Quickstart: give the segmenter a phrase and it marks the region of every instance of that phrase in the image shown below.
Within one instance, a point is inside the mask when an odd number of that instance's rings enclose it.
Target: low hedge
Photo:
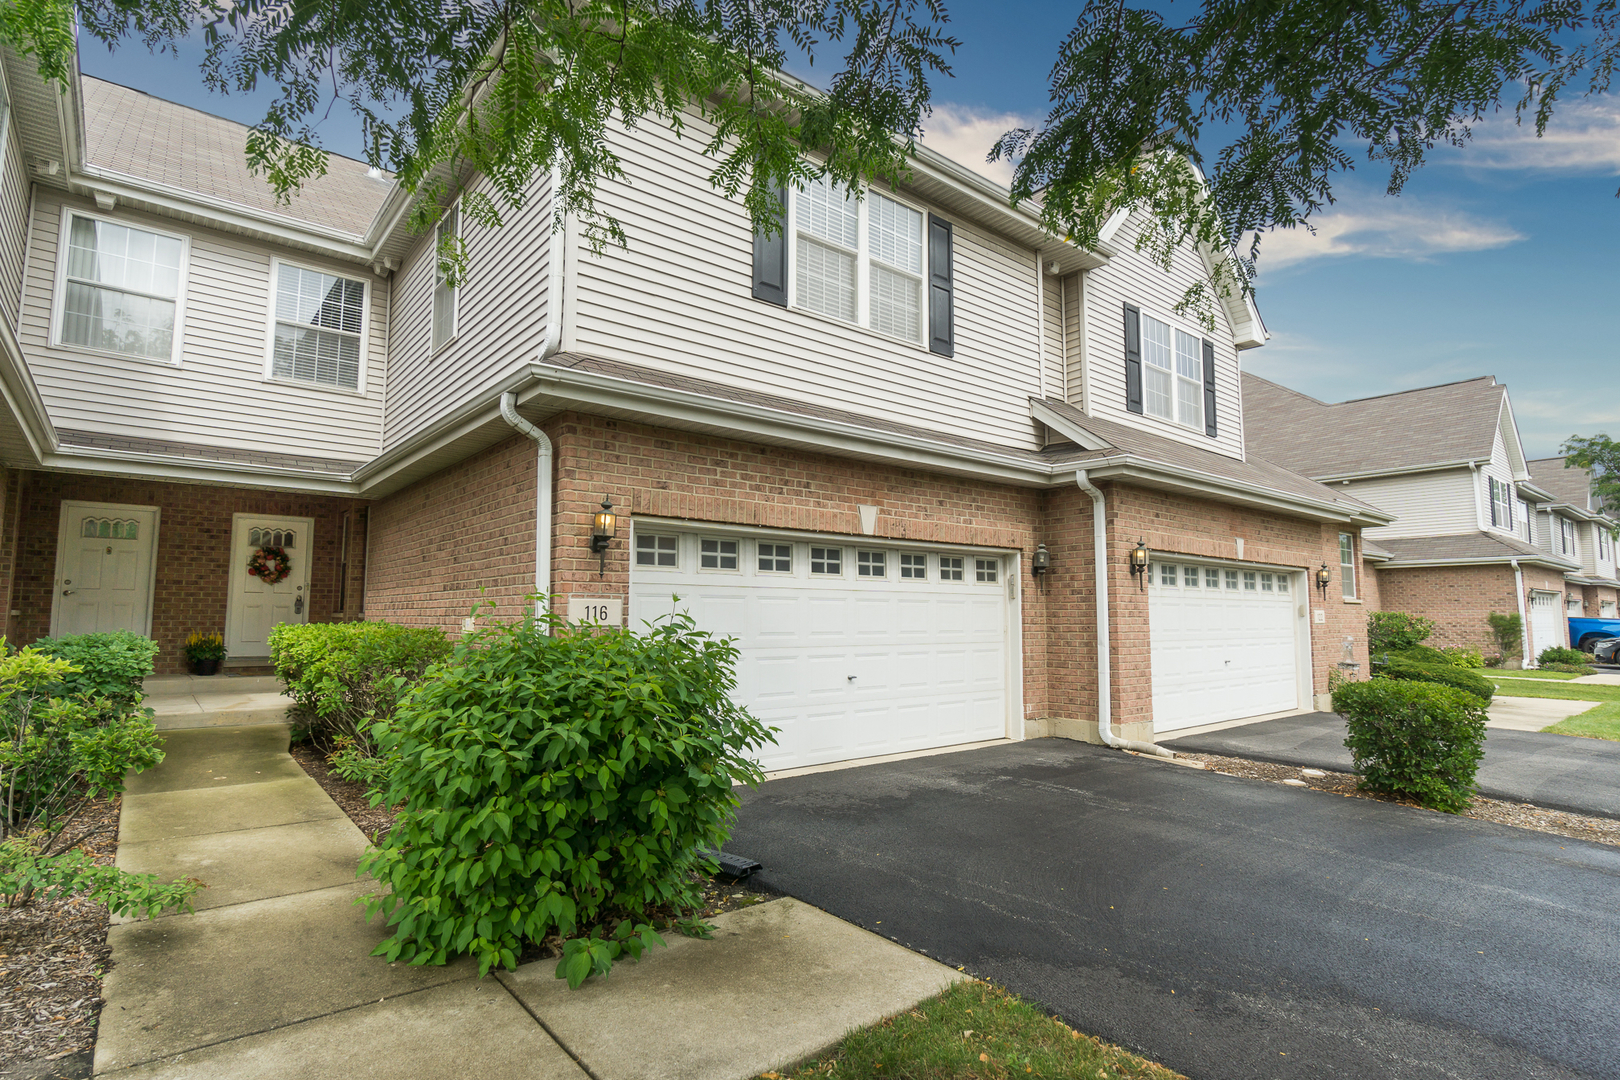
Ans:
[[[1348,734],[1345,740],[1363,789],[1412,798],[1425,807],[1455,813],[1467,809],[1475,789],[1474,778],[1483,753],[1486,728],[1485,703],[1472,693],[1428,682],[1379,678],[1342,685],[1333,692],[1333,708],[1347,720]]]
[[[116,711],[128,710],[140,701],[144,678],[152,674],[159,647],[155,641],[130,631],[115,631],[46,638],[36,641],[32,647],[39,654],[68,662],[78,669],[65,675],[48,690],[53,697],[107,699]]]
[[[1380,674],[1391,680],[1434,683],[1471,693],[1482,699],[1488,705],[1494,694],[1495,687],[1489,680],[1471,670],[1445,663],[1441,664],[1423,663],[1392,655],[1387,663],[1378,669]]]
[[[405,689],[422,678],[429,667],[450,654],[450,642],[439,628],[408,627],[382,622],[335,623],[284,624],[272,630],[269,641],[272,663],[294,701],[298,721],[327,740],[347,739],[368,755],[372,749],[369,731],[372,722],[391,718]]]
[[[1540,668],[1555,664],[1576,666],[1584,668],[1588,667],[1592,661],[1592,657],[1580,649],[1557,647],[1550,647],[1542,651],[1537,658],[1537,663]]]

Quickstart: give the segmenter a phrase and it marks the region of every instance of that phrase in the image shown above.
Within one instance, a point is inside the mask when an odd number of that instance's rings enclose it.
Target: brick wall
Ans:
[[[309,621],[329,621],[346,615],[337,609],[341,517],[365,506],[357,500],[191,484],[30,472],[23,475],[19,543],[10,607],[19,613],[8,620],[12,643],[23,645],[49,634],[61,506],[64,499],[160,507],[151,635],[160,645],[156,671],[161,674],[183,671],[182,642],[192,631],[224,632],[227,603],[232,514],[247,513],[313,518],[315,531],[308,601]],[[351,580],[364,573],[351,556]],[[358,602],[350,604],[350,612],[358,614]]]
[[[1513,568],[1503,565],[1468,567],[1439,567],[1385,570],[1379,572],[1381,610],[1400,611],[1433,619],[1437,628],[1427,644],[1434,646],[1473,646],[1488,655],[1500,652],[1486,620],[1489,613],[1519,614]],[[1534,587],[1540,588],[1541,575],[1538,571]],[[1526,580],[1527,590],[1533,584]]]
[[[1620,600],[1620,590],[1607,586],[1569,584],[1570,595],[1580,595],[1583,602],[1583,617],[1596,618],[1603,617],[1601,604],[1605,602],[1613,604]]]

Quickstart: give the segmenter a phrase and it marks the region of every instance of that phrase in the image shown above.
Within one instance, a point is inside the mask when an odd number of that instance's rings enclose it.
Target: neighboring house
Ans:
[[[469,267],[455,290],[437,272],[435,238],[406,232],[404,192],[360,163],[340,159],[287,206],[242,165],[243,127],[87,77],[58,99],[23,58],[5,54],[13,112],[0,187],[0,453],[7,469],[2,564],[11,639],[125,626],[154,635],[172,672],[186,631],[224,630],[235,662],[262,660],[275,622],[366,617],[458,630],[482,600],[511,618],[536,591],[555,595],[557,613],[637,626],[679,605],[741,648],[739,697],[782,734],[763,762],[776,768],[1037,733],[1095,738],[1102,718],[1134,739],[1209,722],[1310,707],[1339,663],[1366,664],[1364,602],[1377,603],[1361,530],[1393,519],[1346,490],[1323,486],[1249,453],[1238,357],[1266,337],[1256,311],[1240,298],[1216,307],[1211,327],[1173,311],[1187,287],[1219,271],[1220,257],[1184,250],[1168,272],[1134,250],[1135,221],[1120,215],[1094,251],[1052,239],[994,183],[924,150],[907,185],[852,201],[821,185],[787,196],[785,233],[755,237],[741,203],[711,189],[698,118],[684,142],[651,120],[613,136],[627,173],[599,194],[629,233],[629,247],[592,254],[572,220],[556,221],[546,175],[498,231],[451,212]],[[244,571],[264,546],[287,548],[291,575],[273,584]],[[602,552],[593,545],[593,518],[606,498],[618,520]],[[1139,541],[1151,555],[1147,574],[1130,568]]]
[[[1613,599],[1614,551],[1606,540],[1601,554],[1589,528],[1601,517],[1567,492],[1570,482],[1559,476],[1561,495],[1549,489],[1550,463],[1525,461],[1506,387],[1487,377],[1339,403],[1325,403],[1248,373],[1243,382],[1250,447],[1280,464],[1378,506],[1395,516],[1394,523],[1366,530],[1367,540],[1389,556],[1377,567],[1382,606],[1435,619],[1434,643],[1477,646],[1487,653],[1498,651],[1487,622],[1489,613],[1518,613],[1525,623],[1524,654],[1532,659],[1546,647],[1568,645],[1566,606],[1593,587],[1595,603]]]
[[[1565,612],[1570,618],[1616,618],[1620,593],[1615,546],[1616,521],[1593,495],[1590,469],[1567,466],[1561,457],[1531,460],[1528,465],[1539,498],[1534,507],[1536,543],[1548,550],[1575,560],[1581,565],[1578,572],[1566,575]]]

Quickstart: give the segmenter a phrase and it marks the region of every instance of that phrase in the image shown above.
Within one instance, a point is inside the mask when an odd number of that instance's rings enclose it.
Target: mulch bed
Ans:
[[[1470,809],[1459,816],[1578,839],[1620,846],[1620,820],[1586,816],[1475,795]],[[1358,777],[1353,774],[1319,770],[1323,776],[1309,776],[1299,767],[1216,755],[1178,752],[1177,757],[1203,762],[1208,769],[1230,775],[1279,783],[1290,780],[1301,781],[1310,788],[1344,796],[1370,799],[1417,807],[1413,800],[1357,790]]]
[[[0,908],[0,1077],[88,1077],[99,1013],[102,1007],[101,978],[108,967],[110,952],[107,942],[109,915],[106,907],[81,896],[34,900],[16,909]],[[94,833],[81,847],[99,863],[112,863],[116,852],[119,800],[93,801],[80,817]]]

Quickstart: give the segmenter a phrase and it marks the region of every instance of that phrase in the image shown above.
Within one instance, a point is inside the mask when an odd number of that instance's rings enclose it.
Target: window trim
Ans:
[[[81,209],[65,203],[61,205],[50,335],[50,347],[78,353],[171,367],[180,367],[183,361],[185,320],[189,287],[190,236],[126,219]],[[75,216],[178,240],[181,245],[178,287],[175,303],[175,325],[169,359],[130,354],[62,341],[71,224]],[[121,290],[159,300],[170,299],[154,294]]]
[[[369,277],[361,275],[350,277],[351,270],[339,270],[272,256],[270,262],[269,284],[267,300],[262,382],[358,397],[366,397],[370,354],[370,321],[373,296],[373,283]],[[277,377],[273,374],[276,319],[276,306],[281,270],[284,266],[361,282],[362,288],[359,369],[357,375],[357,385],[354,389],[322,383]]]
[[[875,335],[885,341],[897,343],[925,352],[930,352],[929,209],[895,192],[879,192],[866,188],[857,199],[857,249],[855,275],[856,320],[852,322],[799,306],[797,302],[797,255],[799,239],[797,212],[801,189],[788,184],[784,234],[786,241],[786,307],[797,314]],[[870,321],[869,263],[874,261],[870,251],[869,228],[869,200],[874,195],[884,197],[921,215],[921,269],[917,277],[919,284],[919,335],[917,339],[900,337],[872,327]]]
[[[1342,532],[1338,533],[1339,542],[1339,561],[1342,599],[1346,601],[1359,600],[1359,577],[1357,570],[1356,536],[1352,533]],[[1348,562],[1345,556],[1348,547]]]
[[[633,569],[652,570],[666,572],[682,572],[684,564],[682,534],[673,532],[660,532],[653,529],[635,532],[630,543],[630,564]],[[649,549],[654,555],[654,563],[639,563],[639,555],[642,550],[638,545],[643,537],[655,540],[661,537],[673,538],[676,542],[674,550],[675,560],[674,564],[666,566],[657,563],[656,557],[661,551],[656,545]]]
[[[444,212],[434,229],[433,258],[433,283],[430,300],[430,356],[436,356],[457,341],[461,327],[459,305],[461,286],[450,290],[450,334],[436,346],[432,344],[437,332],[437,295],[440,284],[440,274],[438,264],[438,247],[442,240],[444,221],[454,215],[455,227],[453,235],[460,241],[462,221],[461,202],[459,196]]]
[[[739,575],[743,574],[745,540],[739,537],[696,534],[696,548],[697,562],[695,570],[698,574],[712,574]],[[736,560],[736,565],[731,567],[720,566],[720,561],[728,555]],[[704,556],[712,554],[715,559],[716,566],[704,566]],[[714,542],[717,549],[712,553],[704,551],[704,542]],[[727,543],[735,544],[735,550],[729,554],[719,546]]]
[[[1200,331],[1195,331],[1179,320],[1163,315],[1160,310],[1139,301],[1130,304],[1137,309],[1138,331],[1138,349],[1140,356],[1142,412],[1132,414],[1166,424],[1180,432],[1193,432],[1205,438],[1212,438],[1207,431],[1209,420],[1205,398],[1206,384],[1203,377],[1203,344],[1214,342]],[[1146,411],[1148,370],[1155,367],[1146,360],[1146,336],[1143,322],[1147,318],[1168,326],[1172,331],[1172,366],[1175,362],[1175,343],[1174,332],[1179,331],[1195,339],[1199,344],[1198,360],[1199,376],[1197,383],[1201,420],[1197,426],[1181,422],[1179,415],[1179,399],[1175,394],[1179,380],[1185,379],[1173,365],[1170,371],[1172,382],[1172,410],[1175,415],[1167,418]]]

